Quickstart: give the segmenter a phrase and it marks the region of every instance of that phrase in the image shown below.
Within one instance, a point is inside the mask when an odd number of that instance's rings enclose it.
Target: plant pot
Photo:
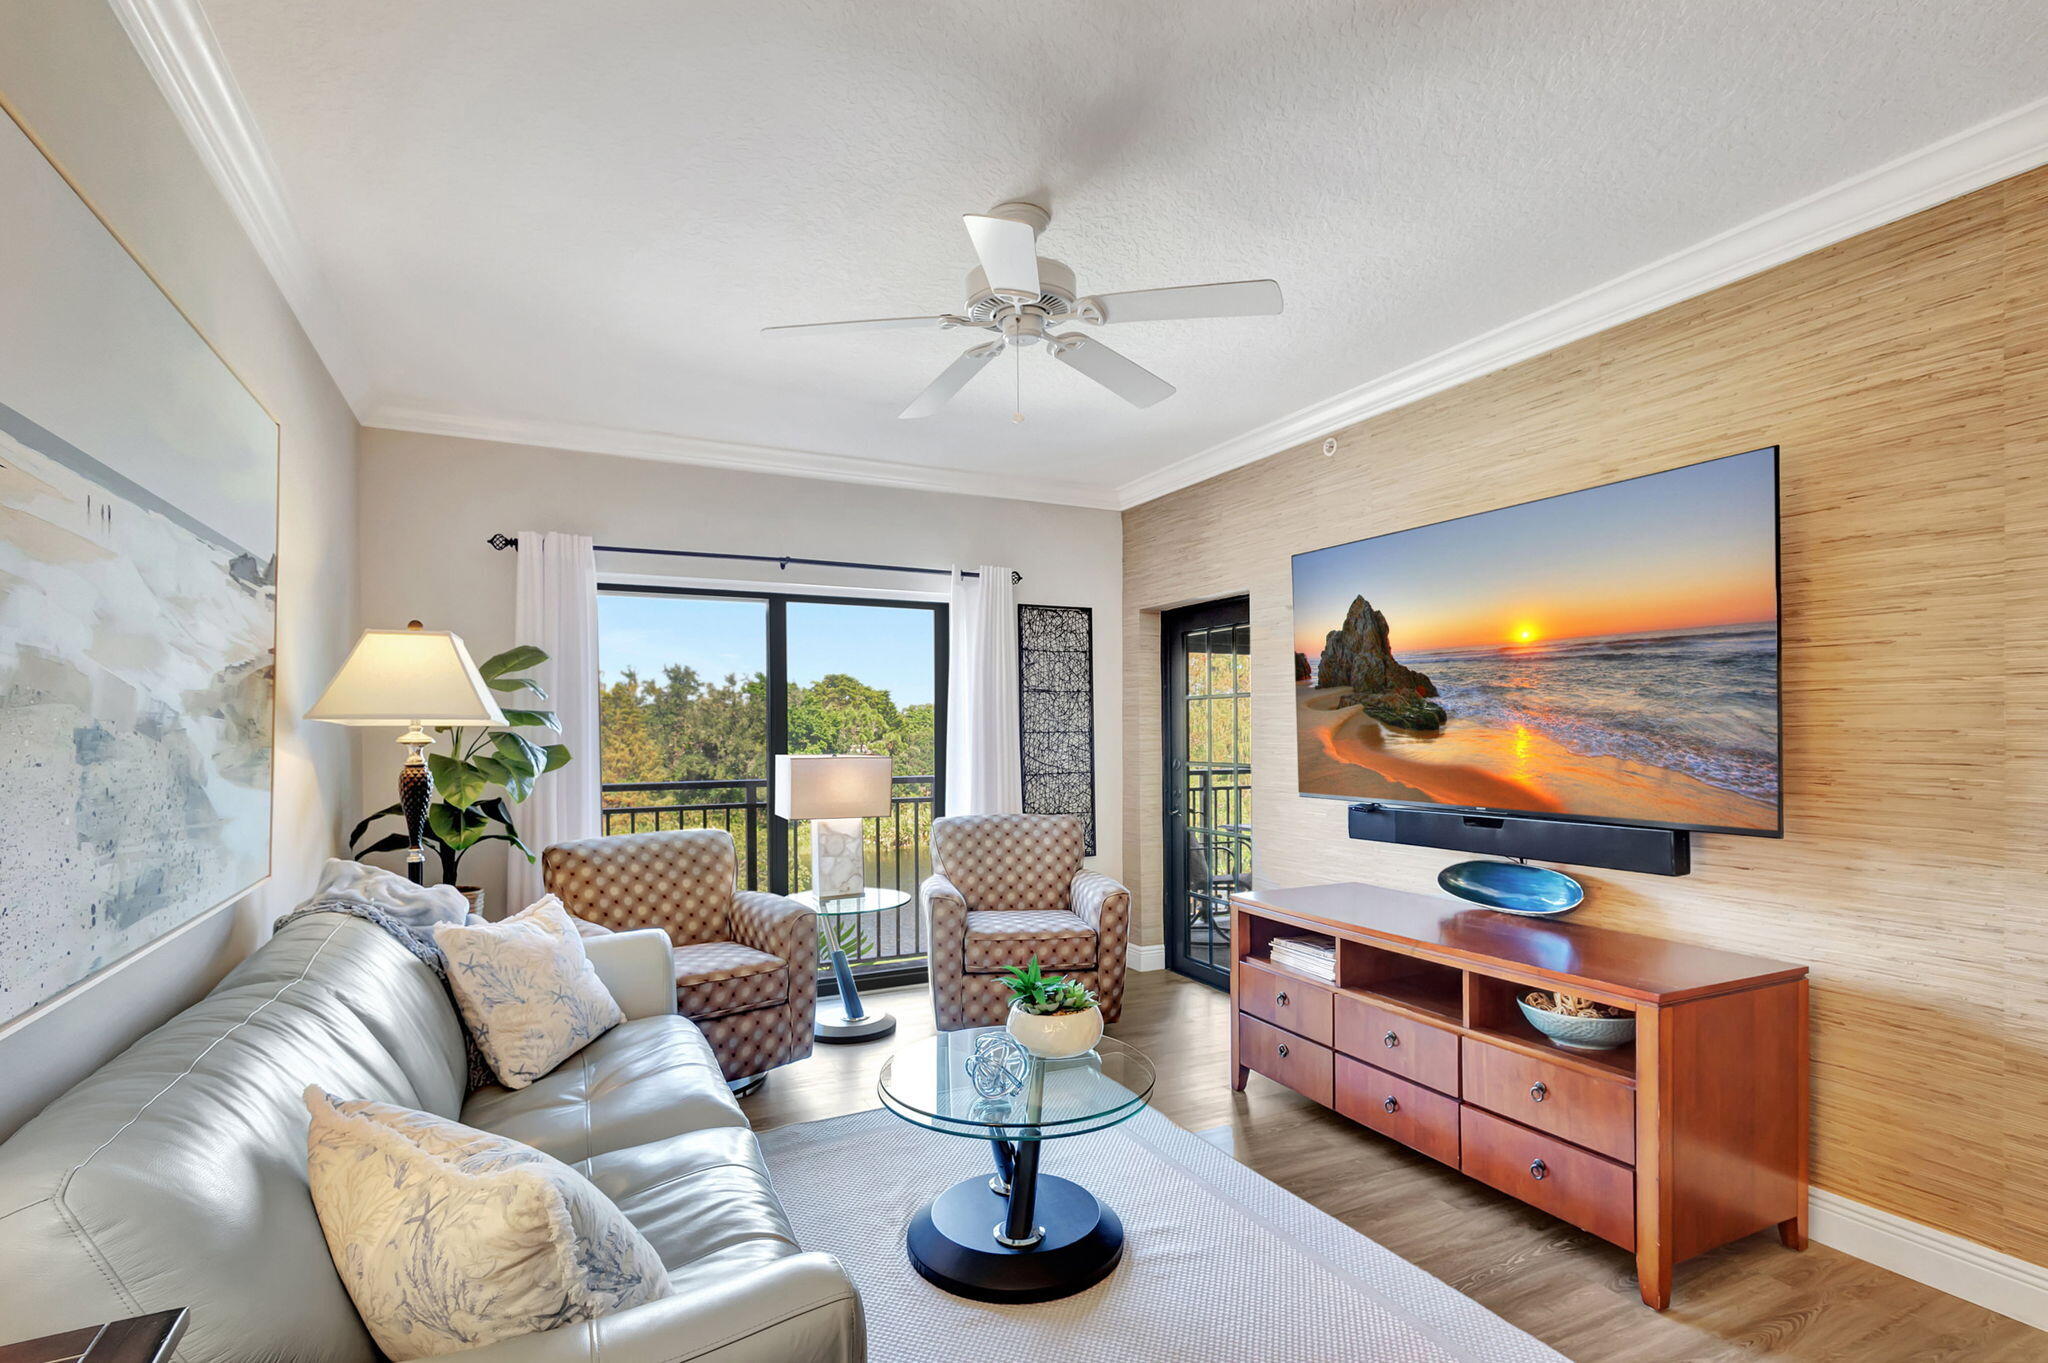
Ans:
[[[1085,1010],[1047,1015],[1032,1014],[1023,1010],[1021,1004],[1012,1002],[1005,1028],[1013,1038],[1034,1056],[1046,1059],[1063,1059],[1079,1056],[1091,1051],[1103,1034],[1103,1021],[1099,1006],[1091,1006]]]
[[[457,885],[456,888],[469,903],[469,912],[481,917],[484,913],[486,891],[483,887]]]

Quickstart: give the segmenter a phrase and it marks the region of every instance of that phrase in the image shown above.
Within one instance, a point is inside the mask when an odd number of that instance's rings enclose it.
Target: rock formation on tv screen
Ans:
[[[1328,632],[1317,670],[1317,685],[1323,688],[1348,687],[1352,693],[1347,702],[1358,704],[1368,716],[1399,727],[1428,730],[1441,728],[1447,716],[1443,706],[1430,698],[1437,696],[1437,689],[1427,676],[1398,662],[1392,654],[1388,621],[1362,595],[1354,598],[1341,628]]]

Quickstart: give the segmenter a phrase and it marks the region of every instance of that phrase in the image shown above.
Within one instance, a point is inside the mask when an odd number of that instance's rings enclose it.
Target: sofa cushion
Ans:
[[[512,1138],[570,1163],[703,1128],[746,1126],[746,1120],[731,1094],[705,1035],[687,1019],[673,1014],[627,1020],[528,1087],[516,1091],[493,1085],[475,1091],[461,1111],[462,1122]]]
[[[331,1256],[363,1320],[388,1358],[403,1363],[527,1336],[660,1299],[670,1293],[666,1267],[646,1238],[584,1175],[529,1146],[430,1114],[388,1104],[335,1098],[316,1084],[307,1088],[309,1186]]]
[[[784,1003],[789,995],[786,963],[780,958],[736,942],[720,941],[679,947],[674,950],[678,1012],[693,1018],[706,1019]]]
[[[307,1191],[305,1087],[310,1083],[402,1106],[451,1115],[461,1101],[465,1070],[461,1028],[441,981],[400,943],[372,923],[335,913],[294,918],[206,996],[55,1100],[0,1147],[0,1334],[21,1339],[144,1313],[190,1307],[192,1321],[177,1354],[182,1363],[267,1358],[306,1363],[365,1363],[377,1353],[334,1269]]]
[[[468,1029],[502,1085],[523,1089],[625,1018],[624,1014],[589,963],[573,920],[553,895],[498,923],[444,924],[434,927],[434,940],[445,956],[449,984]]]
[[[801,1252],[773,1189],[753,1133],[742,1127],[698,1131],[596,1157],[577,1166],[618,1207],[667,1264],[671,1288],[680,1292],[715,1283],[739,1269]]]
[[[1070,911],[1007,911],[975,910],[966,915],[965,959],[967,972],[985,974],[1026,965],[1034,955],[1045,970],[1091,970],[1096,964],[1096,933],[1088,923]]]

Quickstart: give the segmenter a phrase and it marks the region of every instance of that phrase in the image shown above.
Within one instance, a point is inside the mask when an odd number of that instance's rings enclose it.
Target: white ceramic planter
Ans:
[[[1063,1059],[1082,1055],[1093,1049],[1103,1034],[1103,1021],[1099,1007],[1093,1005],[1084,1011],[1040,1016],[1024,1011],[1019,1003],[1012,1002],[1005,1027],[1009,1034],[1035,1056],[1048,1059]]]

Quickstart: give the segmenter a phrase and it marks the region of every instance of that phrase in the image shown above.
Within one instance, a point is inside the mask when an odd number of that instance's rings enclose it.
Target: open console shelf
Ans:
[[[1233,901],[1233,1084],[1242,1090],[1252,1070],[1518,1198],[1635,1252],[1643,1300],[1658,1309],[1668,1304],[1674,1263],[1774,1225],[1788,1247],[1805,1244],[1807,1116],[1806,967],[1578,924],[1527,919],[1361,884],[1241,893]],[[1561,1047],[1528,1023],[1515,1000],[1530,989],[1563,990],[1632,1012],[1637,1022],[1635,1043],[1600,1052]],[[1272,943],[1282,937],[1318,936],[1334,945],[1334,981],[1273,959]]]

